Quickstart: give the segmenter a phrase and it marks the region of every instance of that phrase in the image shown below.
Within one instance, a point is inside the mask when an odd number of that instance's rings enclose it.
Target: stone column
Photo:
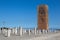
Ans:
[[[1,27],[0,29],[0,35],[1,33]]]
[[[24,29],[23,32],[24,35],[26,33],[26,29]]]
[[[7,37],[10,37],[11,31],[9,28],[7,32]]]
[[[2,29],[2,34],[4,35],[6,33],[6,29]]]
[[[41,30],[38,30],[38,34],[41,34]]]
[[[9,30],[5,29],[4,29],[3,33],[4,32],[3,34],[6,38],[7,36],[7,31]]]
[[[20,29],[20,36],[22,36],[22,26]]]
[[[42,31],[43,33],[47,33],[47,30],[43,29]]]
[[[3,32],[2,31],[2,27],[1,30],[1,35]]]
[[[43,34],[45,30],[43,28],[42,32]]]
[[[30,36],[30,28],[28,31],[28,32]]]
[[[47,33],[49,31],[44,29],[43,28],[42,33]]]
[[[45,30],[45,33],[48,33],[48,30]]]
[[[37,29],[36,31],[36,26],[34,32],[36,36]]]
[[[15,34],[17,35],[17,28],[15,28],[14,33]]]
[[[12,30],[12,34],[14,34],[14,27]]]

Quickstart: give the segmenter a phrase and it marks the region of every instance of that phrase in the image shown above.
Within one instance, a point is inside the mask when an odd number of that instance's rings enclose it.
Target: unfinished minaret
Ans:
[[[42,29],[47,30],[48,28],[48,6],[46,5],[39,5],[38,8],[38,29],[40,30],[44,30]]]

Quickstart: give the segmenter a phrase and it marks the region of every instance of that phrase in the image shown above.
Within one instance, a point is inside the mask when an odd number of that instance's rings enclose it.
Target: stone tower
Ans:
[[[46,5],[39,5],[38,8],[38,30],[47,30],[48,28],[48,6]]]

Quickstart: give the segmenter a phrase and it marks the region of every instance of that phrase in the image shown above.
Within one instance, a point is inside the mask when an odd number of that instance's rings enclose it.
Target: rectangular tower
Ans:
[[[44,30],[42,29],[47,30],[48,28],[48,6],[46,5],[39,5],[38,8],[38,29],[40,30]]]

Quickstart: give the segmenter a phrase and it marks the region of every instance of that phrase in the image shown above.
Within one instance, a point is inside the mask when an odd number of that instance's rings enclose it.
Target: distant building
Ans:
[[[38,8],[38,29],[40,30],[44,30],[42,29],[47,30],[48,28],[48,6],[46,5],[39,5]]]

